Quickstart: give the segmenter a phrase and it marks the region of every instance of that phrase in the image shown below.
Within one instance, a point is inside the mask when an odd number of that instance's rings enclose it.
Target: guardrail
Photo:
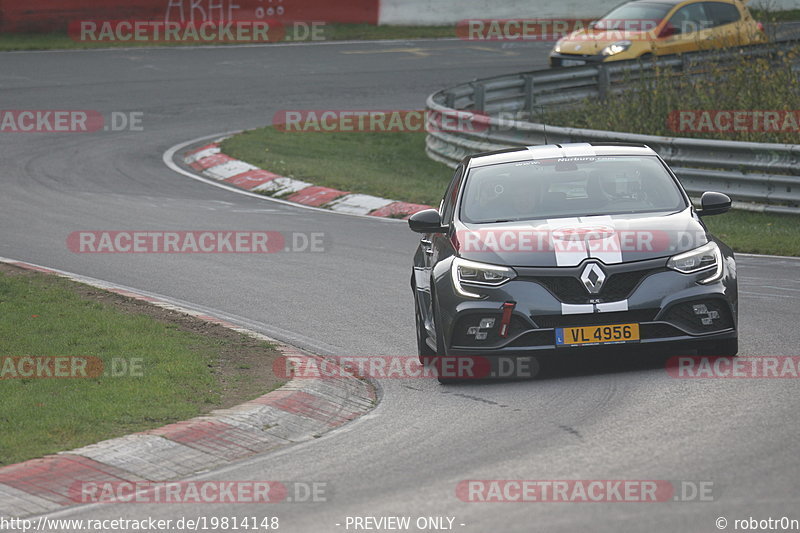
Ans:
[[[655,136],[554,126],[523,120],[507,119],[504,115],[533,117],[541,106],[553,106],[573,104],[587,98],[601,98],[631,90],[629,85],[655,69],[669,69],[687,76],[702,76],[698,69],[710,53],[704,52],[643,62],[624,62],[536,71],[477,80],[435,93],[426,100],[430,117],[469,113],[472,123],[486,126],[463,131],[430,128],[425,146],[429,157],[453,167],[468,154],[524,145],[614,141],[646,144],[660,154],[672,167],[691,196],[698,196],[707,189],[727,193],[739,208],[758,211],[800,214],[800,145],[742,142]],[[799,45],[796,41],[711,53],[723,65],[743,56],[770,58],[778,51],[785,52]],[[793,69],[800,70],[800,59],[796,59]]]

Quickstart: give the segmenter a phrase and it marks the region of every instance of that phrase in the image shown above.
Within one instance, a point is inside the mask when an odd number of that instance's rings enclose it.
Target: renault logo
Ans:
[[[598,263],[588,263],[579,277],[581,281],[589,293],[594,294],[598,294],[601,290],[606,279],[606,274]]]

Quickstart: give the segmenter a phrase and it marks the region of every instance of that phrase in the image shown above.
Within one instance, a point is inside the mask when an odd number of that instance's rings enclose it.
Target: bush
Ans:
[[[792,69],[800,55],[800,47],[789,52],[776,52],[771,59],[754,59],[741,56],[733,65],[719,62],[712,57],[692,69],[692,73],[698,73],[700,77],[690,77],[670,69],[656,68],[652,75],[635,81],[626,81],[631,90],[619,95],[610,95],[605,101],[587,100],[573,107],[549,111],[547,118],[549,123],[573,127],[654,135],[676,136],[740,141],[800,144],[800,135],[796,128],[791,131],[721,131],[714,132],[681,130],[676,113],[682,110],[705,111],[784,111],[793,113],[800,123],[800,72]],[[781,124],[785,117],[782,113]]]

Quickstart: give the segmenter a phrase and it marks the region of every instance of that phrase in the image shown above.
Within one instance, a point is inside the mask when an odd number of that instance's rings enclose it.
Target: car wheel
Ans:
[[[699,350],[699,354],[703,356],[721,356],[732,357],[737,355],[738,351],[738,338],[733,339],[728,339],[717,341],[710,341],[704,344]]]

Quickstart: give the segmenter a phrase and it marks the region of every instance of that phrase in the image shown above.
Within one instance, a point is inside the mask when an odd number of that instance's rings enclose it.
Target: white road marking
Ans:
[[[222,180],[253,170],[257,170],[259,168],[242,161],[235,160],[206,169],[203,173],[208,176],[214,179]]]
[[[365,215],[370,212],[393,203],[395,201],[368,195],[358,194],[351,194],[339,198],[333,201],[329,204],[329,208],[334,211],[342,212]]]
[[[220,147],[211,147],[191,155],[186,158],[186,163],[192,163],[197,161],[203,158],[211,156],[220,153]]]

